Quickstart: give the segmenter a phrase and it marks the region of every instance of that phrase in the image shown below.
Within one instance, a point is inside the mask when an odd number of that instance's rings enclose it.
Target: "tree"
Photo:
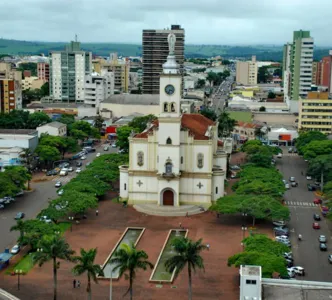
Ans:
[[[231,118],[228,112],[224,111],[221,111],[223,112],[219,115],[218,122],[219,122],[218,127],[218,132],[220,137],[226,137],[230,135],[237,123],[237,121]]]
[[[120,247],[120,249],[116,251],[113,256],[109,263],[116,266],[113,269],[113,271],[118,271],[121,278],[123,274],[127,272],[126,279],[129,279],[129,287],[125,295],[129,292],[131,300],[133,299],[133,282],[136,276],[137,269],[141,269],[146,270],[148,267],[153,268],[153,264],[148,260],[148,256],[145,251],[137,249],[133,243],[130,245],[123,243]]]
[[[128,126],[134,128],[136,132],[140,132],[144,131],[147,127],[147,125],[157,119],[156,115],[150,114],[145,116],[139,117],[135,117],[132,121],[128,123]]]
[[[27,124],[27,128],[35,129],[40,126],[48,123],[52,122],[51,118],[45,113],[43,112],[35,112],[31,114],[30,114],[28,118]]]
[[[31,174],[32,171],[34,158],[33,157],[33,152],[28,148],[23,148],[22,151],[19,156],[22,164],[26,167],[29,173]],[[28,184],[27,189],[30,190],[30,180],[28,180]]]
[[[39,156],[40,160],[44,162],[47,166],[48,165],[52,162],[60,159],[61,156],[59,150],[56,148],[51,146],[45,145],[38,145],[38,146],[35,151]]]
[[[269,73],[267,69],[269,69],[265,66],[261,66],[263,67],[258,68],[258,74],[257,79],[258,83],[267,83],[267,82],[269,78]]]
[[[198,79],[197,83],[196,84],[196,88],[201,88],[205,87],[206,83],[205,79]]]
[[[332,153],[332,140],[324,140],[320,141],[314,140],[309,143],[301,148],[301,150],[303,153],[305,159],[310,160],[311,160],[321,155],[327,155]]]
[[[232,266],[239,267],[242,265],[257,265],[262,267],[262,278],[271,278],[273,273],[277,272],[281,275],[287,275],[287,271],[285,263],[285,259],[282,257],[267,253],[263,253],[258,251],[246,251],[234,255],[228,258],[228,266]]]
[[[283,220],[289,220],[289,211],[288,207],[284,206],[278,201],[272,197],[268,195],[244,195],[234,194],[218,199],[217,201],[210,209],[219,213],[224,214],[230,214],[245,213],[249,216],[251,216],[253,221],[252,226],[255,226],[256,219]]]
[[[276,94],[274,92],[270,91],[268,94],[268,98],[271,99],[275,99],[276,98]]]
[[[84,121],[75,121],[71,126],[71,130],[78,130],[84,132],[88,137],[91,133],[91,126],[88,122]]]
[[[317,179],[320,178],[320,182],[321,190],[323,190],[324,184],[324,178],[327,180],[332,180],[332,154],[328,154],[330,155],[320,155],[310,161],[309,164],[308,172],[309,174]]]
[[[17,194],[21,189],[10,179],[11,178],[4,173],[6,172],[0,172],[0,198],[2,198],[6,196],[13,196]]]
[[[267,109],[263,106],[262,105],[259,109],[260,112],[265,112],[266,110]]]
[[[18,68],[17,68],[20,72],[21,70],[23,75],[23,71],[26,70],[31,71],[31,76],[37,76],[37,63],[33,63],[27,62],[29,63],[20,63]]]
[[[40,91],[42,97],[49,96],[49,84],[50,83],[46,82],[41,86]]]
[[[282,78],[282,71],[279,67],[278,69],[275,69],[273,75],[275,76],[279,76],[277,77]]]
[[[332,200],[332,181],[330,181],[325,184],[323,189],[324,195],[327,199]]]
[[[177,277],[182,270],[187,266],[188,272],[188,299],[191,300],[192,298],[192,271],[196,272],[196,268],[204,270],[204,264],[203,259],[200,254],[203,250],[207,249],[206,245],[202,244],[202,239],[196,240],[198,241],[193,241],[188,238],[182,237],[174,238],[171,244],[176,252],[176,254],[168,259],[165,263],[166,270],[171,273],[175,272],[175,277]]]
[[[9,177],[12,182],[21,189],[24,189],[25,187],[25,183],[31,180],[31,175],[27,169],[25,167],[21,166],[7,166],[6,165],[4,174]]]
[[[36,252],[34,256],[34,261],[39,264],[40,268],[44,263],[51,261],[53,262],[53,288],[54,294],[53,299],[56,300],[57,298],[57,271],[60,267],[60,263],[57,259],[72,261],[72,257],[75,252],[71,249],[69,245],[64,238],[58,235],[48,237],[44,237],[40,242],[38,247],[42,250]]]
[[[298,150],[299,154],[303,155],[303,153],[302,148],[308,144],[312,141],[317,140],[315,141],[320,141],[327,140],[327,136],[322,133],[318,131],[310,131],[306,132],[302,132],[296,140],[296,146]]]
[[[124,150],[125,152],[129,152],[129,137],[133,131],[134,132],[135,132],[133,127],[128,126],[122,126],[118,128],[117,129],[117,141],[116,143],[120,150]]]
[[[84,140],[87,138],[88,138],[88,133],[87,135],[84,131],[75,129],[71,129],[70,131],[70,135],[75,139],[83,141]]]
[[[56,207],[57,202],[51,202],[49,206],[45,209],[41,210],[37,217],[40,218],[44,216],[46,216],[50,219],[56,224],[58,224],[58,221],[63,218],[68,214],[68,208],[66,207],[60,208],[62,209],[57,209],[57,205]]]
[[[17,220],[16,223],[16,225],[13,225],[10,229],[10,231],[19,231],[20,235],[20,236],[19,240],[22,241],[24,236],[24,233],[25,225],[24,221],[20,220]]]
[[[218,79],[218,78],[217,74],[211,71],[209,72],[208,73],[206,79],[209,83],[211,87]]]
[[[100,132],[103,126],[104,120],[99,114],[98,114],[95,119],[94,122],[94,127],[98,129],[99,131]]]
[[[214,110],[204,107],[206,108],[203,108],[200,112],[200,114],[204,115],[204,116],[213,121],[216,121],[217,119],[217,115]]]
[[[87,251],[82,248],[81,248],[80,252],[81,256],[76,256],[73,260],[77,263],[73,269],[72,270],[73,274],[78,276],[87,273],[88,282],[87,287],[87,291],[89,296],[89,300],[91,300],[92,295],[91,290],[91,279],[96,283],[98,283],[97,278],[98,275],[103,275],[103,272],[99,264],[95,264],[95,260],[97,252],[97,248],[91,249]]]
[[[98,202],[96,196],[91,194],[75,191],[77,190],[72,190],[68,189],[59,199],[62,203],[68,203],[67,208],[68,206],[68,211],[74,214],[84,214],[88,208],[95,208],[98,206]]]
[[[9,129],[23,129],[27,128],[27,124],[29,115],[29,111],[17,110],[13,110],[8,113],[1,113],[0,116],[0,128]]]
[[[57,120],[60,122],[67,125],[68,129],[70,129],[72,124],[75,122],[75,119],[73,115],[63,114],[62,114],[60,118]]]
[[[272,166],[271,163],[272,158],[273,158],[272,154],[259,152],[248,156],[248,162],[252,163],[259,167],[263,167],[268,168]]]
[[[246,195],[250,194],[257,195],[268,195],[275,198],[279,198],[284,194],[285,190],[284,184],[281,180],[277,182],[269,182],[257,179],[253,180],[249,180],[245,179],[246,183],[242,183],[243,180],[240,181],[236,190],[236,193],[239,194]]]
[[[261,146],[263,145],[261,141],[259,140],[250,140],[245,143],[244,144],[241,149],[241,151],[246,152],[248,153],[248,149],[246,148],[253,146]]]

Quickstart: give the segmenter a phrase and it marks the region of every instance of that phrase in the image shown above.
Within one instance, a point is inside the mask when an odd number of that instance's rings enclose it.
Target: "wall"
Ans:
[[[265,122],[267,122],[269,124],[273,124],[288,125],[295,126],[295,120],[298,118],[292,114],[288,113],[275,113],[277,114],[271,113],[263,113],[255,112],[254,115],[254,121]]]
[[[120,117],[130,115],[134,113],[139,113],[145,115],[151,114],[158,115],[159,113],[159,105],[138,105],[140,104],[133,105],[135,104],[129,105],[120,104],[106,103],[101,103],[100,108],[101,109],[105,108],[112,111],[113,118],[114,117]]]

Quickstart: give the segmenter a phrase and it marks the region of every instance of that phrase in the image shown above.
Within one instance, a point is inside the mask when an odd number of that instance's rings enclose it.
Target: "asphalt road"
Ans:
[[[328,261],[328,254],[332,254],[332,239],[331,234],[328,228],[327,221],[321,216],[322,219],[320,222],[321,229],[316,230],[312,228],[313,218],[313,214],[317,213],[321,214],[319,207],[312,203],[315,197],[314,193],[307,190],[307,184],[313,182],[307,180],[305,176],[300,174],[302,170],[305,175],[307,167],[307,163],[300,157],[296,154],[288,154],[285,148],[283,158],[277,160],[277,168],[284,174],[284,179],[289,180],[289,176],[294,176],[296,180],[299,184],[298,187],[291,187],[285,194],[286,203],[289,207],[291,212],[291,219],[289,223],[289,228],[291,232],[290,237],[294,260],[294,266],[301,266],[305,268],[306,273],[305,280],[324,281],[331,281],[332,267]],[[319,243],[318,239],[319,235],[325,235],[328,240],[327,245],[328,249],[325,253],[319,249]],[[303,240],[298,241],[298,234],[302,234]]]
[[[229,86],[231,85],[233,81],[229,78],[222,82],[218,88],[217,87],[212,97],[211,107],[215,110],[215,112],[219,115],[224,108],[225,102],[225,101],[228,97],[229,91],[230,93],[230,88]]]
[[[63,185],[70,181],[76,175],[75,171],[64,177],[55,176],[52,180],[38,183],[31,183],[31,187],[35,190],[33,192],[25,193],[22,197],[17,197],[15,202],[8,205],[2,210],[0,210],[0,253],[6,248],[11,247],[15,244],[19,234],[18,232],[10,232],[11,227],[17,223],[14,219],[17,212],[24,212],[26,215],[24,219],[26,220],[35,218],[38,213],[48,205],[48,201],[57,197],[56,191],[59,190],[54,186],[57,181],[61,181]],[[86,163],[90,162],[95,158],[97,153],[100,152],[102,156],[104,154],[117,152],[118,148],[109,148],[109,151],[103,151],[104,144],[102,144],[98,147],[96,147],[96,152],[87,154],[87,159],[82,161],[83,165],[82,170],[84,170]]]

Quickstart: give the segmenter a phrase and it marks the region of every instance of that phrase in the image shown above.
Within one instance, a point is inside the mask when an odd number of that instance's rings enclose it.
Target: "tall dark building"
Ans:
[[[143,45],[142,49],[143,59],[143,83],[142,88],[143,94],[159,94],[159,85],[160,75],[162,71],[162,65],[167,59],[169,52],[168,46],[168,42],[167,38],[170,33],[174,33],[176,35],[175,54],[177,63],[180,65],[180,71],[183,75],[184,53],[185,31],[180,25],[171,25],[171,29],[157,30],[151,29],[147,30],[143,30]]]

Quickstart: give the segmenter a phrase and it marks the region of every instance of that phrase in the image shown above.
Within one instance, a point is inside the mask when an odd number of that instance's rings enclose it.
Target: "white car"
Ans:
[[[282,153],[278,153],[277,158],[282,158]]]
[[[14,245],[16,246],[13,246],[10,252],[12,253],[10,254],[17,254],[20,250],[20,246],[18,245]]]
[[[84,156],[80,156],[82,157],[79,159],[84,160],[86,159],[86,156],[82,155]]]
[[[295,277],[295,272],[296,271],[292,270],[292,268],[287,268],[287,271],[290,278],[291,278]]]
[[[62,185],[63,184],[59,181],[57,181],[55,185],[56,188],[60,188]]]
[[[286,226],[286,222],[282,220],[277,220],[279,221],[273,221],[273,225],[277,226],[282,227]]]
[[[293,266],[295,267],[288,268],[294,271],[296,275],[300,275],[304,276],[305,275],[305,271],[303,267],[297,266]]]
[[[81,168],[77,168],[76,171],[76,173],[80,173],[82,171]]]
[[[286,189],[290,189],[290,185],[287,183],[286,182],[285,187]]]
[[[306,178],[308,180],[312,180],[312,177],[309,175],[307,175]]]
[[[97,152],[96,157],[100,157],[100,155],[102,154],[98,153]]]
[[[283,235],[279,236],[278,235],[275,239],[277,240],[275,241],[289,241],[289,238],[287,236]]]
[[[73,167],[69,167],[68,170],[69,172],[73,172],[74,171]]]
[[[46,216],[42,216],[40,219],[40,221],[44,221],[46,223],[50,223],[53,221]]]
[[[63,195],[64,191],[63,189],[62,189],[58,191],[58,195],[60,196]]]

